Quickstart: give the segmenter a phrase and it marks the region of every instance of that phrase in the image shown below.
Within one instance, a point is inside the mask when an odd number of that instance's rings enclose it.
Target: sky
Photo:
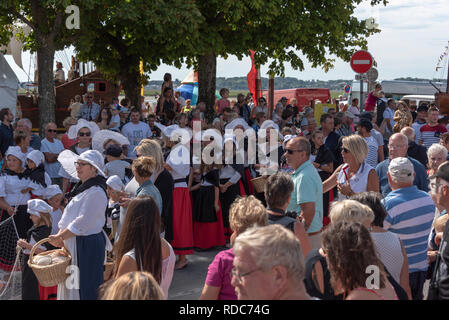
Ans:
[[[361,19],[374,18],[382,31],[368,38],[368,50],[376,60],[379,73],[379,80],[389,80],[400,77],[437,78],[447,78],[447,66],[436,72],[436,68],[440,55],[444,53],[449,40],[447,30],[449,30],[449,0],[390,0],[387,6],[380,5],[372,8],[367,0],[355,10],[355,16]],[[334,68],[326,73],[320,68],[314,69],[305,61],[305,70],[301,71],[293,69],[289,64],[285,64],[285,76],[306,80],[321,80],[354,79],[355,74],[348,63],[337,58]],[[251,67],[250,57],[238,60],[234,55],[225,60],[218,57],[217,64],[217,77],[239,77],[246,76]],[[172,66],[161,65],[158,69],[150,74],[150,80],[161,80],[166,72],[171,73],[173,79],[184,79],[188,74],[190,70],[185,67],[178,69]],[[22,56],[23,65],[26,72],[17,67],[10,56],[5,56],[21,82],[28,81],[27,73],[30,67],[30,53],[24,52]],[[267,78],[268,64],[261,67],[261,76]],[[55,61],[58,57],[64,61],[65,57],[62,53],[57,53]],[[66,55],[70,60],[71,50],[67,51]],[[68,67],[66,62],[64,66],[67,75]]]

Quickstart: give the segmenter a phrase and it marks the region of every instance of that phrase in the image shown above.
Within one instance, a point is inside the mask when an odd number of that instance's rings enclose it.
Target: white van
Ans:
[[[429,107],[430,103],[435,102],[435,97],[432,95],[404,95],[401,100],[408,100],[412,103],[413,102],[415,102],[416,106],[419,107],[421,103],[426,103]]]

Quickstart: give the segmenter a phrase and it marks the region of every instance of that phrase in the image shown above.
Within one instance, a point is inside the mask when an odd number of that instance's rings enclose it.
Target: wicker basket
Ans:
[[[264,189],[266,184],[267,184],[267,176],[261,176],[250,180],[252,183],[257,193],[264,193]]]
[[[65,281],[69,275],[66,273],[66,269],[71,263],[71,256],[68,251],[64,247],[62,250],[68,255],[68,259],[55,264],[44,266],[37,265],[33,263],[33,257],[36,250],[40,245],[44,243],[49,241],[49,238],[45,238],[36,243],[31,250],[30,255],[28,262],[29,267],[32,269],[38,280],[40,285],[43,287],[50,287],[55,286]],[[60,249],[42,252],[40,255],[47,255],[54,252],[62,249]]]

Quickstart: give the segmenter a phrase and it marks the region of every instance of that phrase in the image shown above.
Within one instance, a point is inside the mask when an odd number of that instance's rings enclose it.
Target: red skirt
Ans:
[[[200,222],[194,221],[194,247],[202,249],[207,249],[212,248],[218,246],[225,246],[225,234],[224,230],[222,216],[221,205],[219,202],[220,210],[216,213],[217,217],[217,222]]]
[[[240,192],[240,196],[244,197],[245,195],[246,197],[246,194],[244,186],[242,180],[239,180]]]
[[[251,180],[252,179],[249,168],[245,168],[244,172],[246,180],[248,185],[249,193],[250,195],[254,195],[254,189]]]
[[[187,187],[178,187],[173,190],[173,239],[170,244],[173,247],[174,253],[180,255],[193,254],[193,236],[192,213],[191,198],[190,193]]]
[[[58,286],[46,287],[42,287],[39,283],[39,290],[40,300],[57,300],[57,290]]]

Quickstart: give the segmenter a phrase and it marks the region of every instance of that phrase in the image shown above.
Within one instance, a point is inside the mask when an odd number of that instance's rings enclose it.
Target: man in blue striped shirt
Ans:
[[[427,243],[434,217],[435,207],[433,200],[427,193],[418,189],[413,183],[415,174],[413,165],[410,160],[404,157],[399,157],[390,161],[388,169],[388,180],[392,190],[385,198],[383,202],[388,214],[384,222],[384,228],[398,235],[402,241],[408,258],[410,287],[412,292],[412,296],[414,300],[422,300],[423,296],[423,285],[425,281],[428,266],[427,257]]]

